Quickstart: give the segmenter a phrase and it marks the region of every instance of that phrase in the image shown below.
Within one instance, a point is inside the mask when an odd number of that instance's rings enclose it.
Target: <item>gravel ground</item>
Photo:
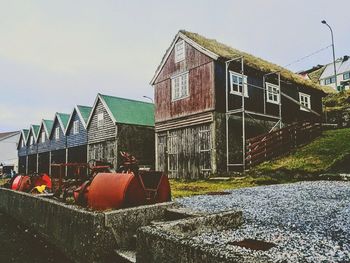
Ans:
[[[350,182],[319,181],[315,182],[303,182],[291,184],[256,187],[233,190],[230,195],[212,196],[199,196],[176,199],[179,203],[196,211],[217,212],[232,209],[243,210],[244,224],[238,229],[229,229],[225,231],[210,233],[204,233],[194,238],[197,242],[209,244],[226,253],[238,253],[246,257],[256,256],[269,262],[350,262]],[[248,249],[228,244],[230,242],[243,240],[249,238],[274,243],[276,246],[266,251]]]

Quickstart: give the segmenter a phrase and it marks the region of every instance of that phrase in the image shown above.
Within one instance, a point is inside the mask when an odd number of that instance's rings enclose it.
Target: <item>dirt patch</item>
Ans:
[[[206,195],[229,195],[232,193],[228,192],[220,191],[216,191],[214,192],[207,192]]]
[[[178,187],[178,190],[185,191],[190,191],[197,192],[202,191],[208,189],[205,187],[199,186],[195,186],[187,185],[189,186],[184,186]]]
[[[254,250],[259,250],[266,251],[276,246],[274,243],[262,241],[261,240],[249,239],[245,239],[241,241],[229,242],[230,245],[233,245],[242,247]]]

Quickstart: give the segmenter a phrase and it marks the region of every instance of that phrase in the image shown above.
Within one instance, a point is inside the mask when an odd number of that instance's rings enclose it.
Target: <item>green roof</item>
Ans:
[[[50,134],[53,126],[54,121],[52,120],[43,120],[43,122],[47,129],[48,134]]]
[[[231,59],[236,57],[243,56],[246,65],[261,71],[268,73],[275,72],[281,72],[281,77],[292,82],[312,88],[320,90],[327,93],[329,92],[329,90],[309,80],[304,79],[298,74],[294,73],[291,71],[275,64],[254,56],[245,52],[240,51],[231,47],[221,43],[213,39],[209,39],[200,35],[196,33],[189,32],[184,30],[180,30],[180,32],[190,39],[206,49],[214,53],[220,57],[226,59]]]
[[[32,125],[35,135],[36,138],[38,136],[39,128],[40,130],[40,125]]]
[[[79,110],[82,117],[85,123],[87,123],[88,119],[92,109],[92,107],[87,106],[77,105],[78,110]]]
[[[66,129],[70,116],[70,114],[61,113],[57,113],[57,114],[61,121],[64,127],[64,129]]]
[[[25,138],[23,139],[26,141],[28,136],[29,130],[27,129],[22,129],[22,133],[23,132]]]
[[[99,94],[101,98],[102,98],[112,114],[117,123],[131,124],[135,125],[150,126],[154,126],[155,121],[154,120],[154,104],[145,102],[127,99],[116,97]]]

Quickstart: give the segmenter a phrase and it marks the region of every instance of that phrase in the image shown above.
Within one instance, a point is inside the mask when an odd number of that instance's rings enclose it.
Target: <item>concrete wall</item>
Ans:
[[[168,203],[104,212],[94,212],[82,209],[76,206],[63,204],[54,200],[33,196],[29,194],[5,189],[0,189],[0,210],[15,218],[24,224],[36,231],[75,262],[108,262],[113,255],[115,249],[129,246],[128,243],[136,233],[136,229],[164,216],[166,208],[172,207],[173,203]]]

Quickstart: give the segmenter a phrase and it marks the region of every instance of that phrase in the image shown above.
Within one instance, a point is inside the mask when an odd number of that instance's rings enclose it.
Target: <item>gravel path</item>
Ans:
[[[350,182],[318,181],[316,182],[303,182],[291,184],[266,186],[240,189],[231,191],[231,195],[211,196],[199,196],[177,199],[179,203],[196,211],[217,212],[232,209],[242,209],[245,223],[238,229],[230,229],[225,231],[213,233],[205,233],[194,238],[199,242],[209,244],[227,253],[237,253],[248,256],[256,256],[269,262],[350,262]],[[277,246],[265,251],[247,249],[227,243],[234,241],[240,241],[247,238],[271,242]]]

